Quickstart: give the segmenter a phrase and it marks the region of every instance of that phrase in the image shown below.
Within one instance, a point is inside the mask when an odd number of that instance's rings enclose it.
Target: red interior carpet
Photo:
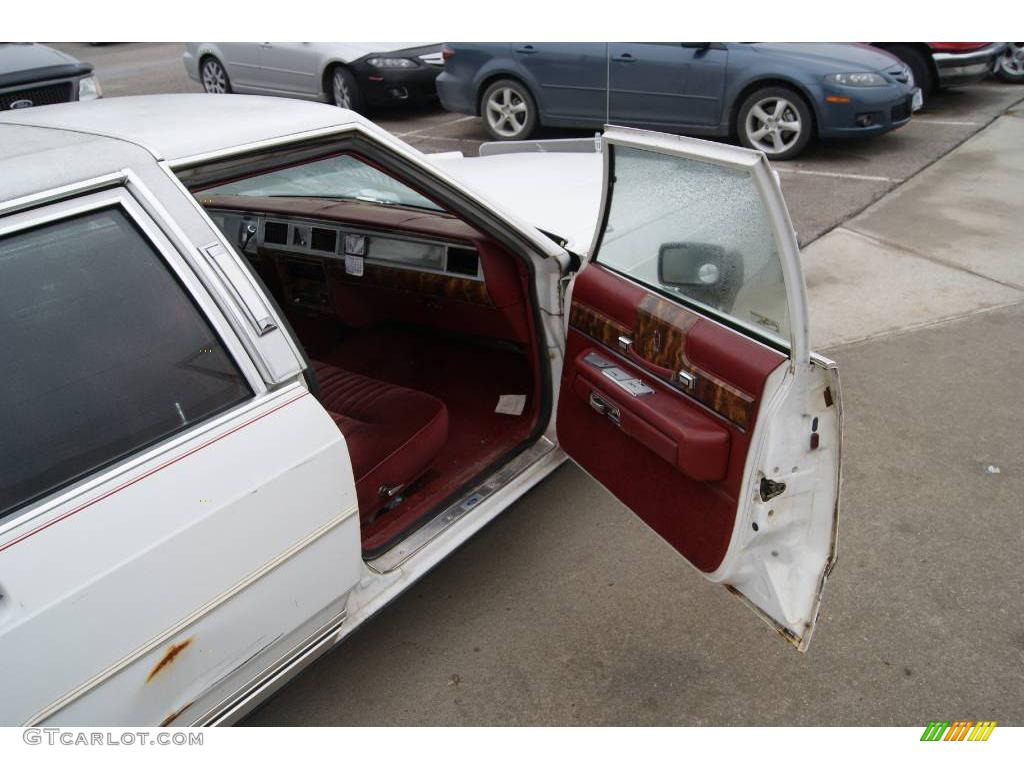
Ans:
[[[336,339],[327,338],[327,334],[303,335],[309,356],[362,375],[428,393],[442,400],[448,408],[449,438],[429,471],[410,488],[404,502],[394,509],[381,512],[373,523],[363,525],[363,550],[373,551],[384,545],[495,460],[529,436],[535,420],[536,404],[533,376],[526,356],[513,350],[489,347],[403,327],[385,327],[341,333]],[[498,414],[494,410],[501,394],[527,394],[526,408],[521,416]]]

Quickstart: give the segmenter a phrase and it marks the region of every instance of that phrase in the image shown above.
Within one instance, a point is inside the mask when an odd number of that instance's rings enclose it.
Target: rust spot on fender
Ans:
[[[170,665],[180,653],[186,649],[192,642],[194,638],[189,638],[179,643],[175,643],[169,646],[161,660],[153,667],[146,680],[147,684],[166,667]]]

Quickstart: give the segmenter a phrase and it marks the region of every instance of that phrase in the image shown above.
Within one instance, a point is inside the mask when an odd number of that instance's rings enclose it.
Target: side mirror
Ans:
[[[679,44],[684,48],[689,48],[701,50],[709,48],[712,44],[709,42],[683,42]]]
[[[728,251],[720,245],[704,243],[665,243],[660,246],[658,254],[658,280],[661,285],[671,288],[717,309],[730,310],[743,280],[743,258],[739,252]]]

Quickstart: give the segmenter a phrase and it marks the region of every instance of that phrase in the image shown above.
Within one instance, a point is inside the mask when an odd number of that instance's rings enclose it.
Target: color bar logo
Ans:
[[[978,721],[977,723],[969,721],[931,721],[925,729],[920,739],[922,741],[987,741],[996,726],[996,721]]]

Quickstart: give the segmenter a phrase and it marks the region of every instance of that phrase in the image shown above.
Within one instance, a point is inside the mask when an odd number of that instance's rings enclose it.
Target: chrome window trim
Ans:
[[[139,190],[139,183],[129,171],[122,171],[121,176],[127,184],[52,202],[43,210],[20,213],[0,219],[0,237],[11,235],[23,230],[45,225],[110,206],[119,206],[129,218],[143,233],[160,258],[199,308],[204,317],[216,331],[255,395],[266,391],[266,387],[251,358],[242,347],[233,328],[207,288],[198,277],[195,269],[186,259],[180,248],[167,236],[154,217],[146,210],[129,190],[128,184]],[[185,237],[178,229],[179,238]]]
[[[175,174],[170,164],[162,160],[158,165],[172,183],[202,218],[212,232],[215,240],[203,247],[219,244],[226,248],[229,254],[234,254],[240,259],[244,258],[235,244],[230,242],[226,236],[207,211]],[[302,380],[302,369],[306,355],[299,347],[296,340],[288,330],[288,326],[278,314],[272,301],[266,301],[271,317],[283,336],[290,351],[301,367],[297,377]],[[259,343],[245,330],[240,330],[239,335],[245,340],[255,359],[260,361],[261,372],[269,383],[276,384],[259,348]],[[241,326],[243,321],[236,311],[231,314]],[[254,288],[262,295],[264,290],[252,282]],[[246,265],[243,270],[248,276],[248,269]]]
[[[175,174],[175,170],[260,150],[301,143],[306,141],[329,137],[343,139],[358,135],[400,156],[407,162],[414,164],[460,195],[469,198],[479,207],[485,209],[489,215],[500,219],[503,225],[515,231],[519,240],[543,258],[555,258],[562,266],[568,263],[568,254],[533,225],[497,207],[487,198],[480,195],[443,169],[431,163],[428,157],[382,128],[361,119],[354,122],[285,135],[160,162],[165,171],[188,193]],[[202,208],[196,200],[197,207]]]
[[[127,180],[127,171],[123,170],[90,179],[50,189],[5,201],[0,202],[0,217],[4,217],[62,200],[71,197],[108,188],[125,185]]]
[[[160,202],[132,171],[126,169],[123,173],[129,190],[135,196],[167,238],[174,244],[183,259],[199,279],[219,310],[233,330],[233,334],[245,351],[247,359],[253,363],[258,372],[260,390],[266,389],[267,384],[281,384],[272,373],[270,367],[259,348],[258,334],[253,338],[251,327],[246,321],[243,315],[245,308],[234,300],[228,287],[211,270],[198,245],[193,243],[169,214]],[[289,338],[289,346],[295,359],[301,363],[302,357]],[[247,270],[243,267],[242,272],[250,281],[250,286],[262,296],[262,292],[252,281]],[[213,224],[214,235],[225,244],[227,240],[222,237],[219,229]],[[281,319],[270,312],[278,329],[282,327]],[[226,245],[230,257],[238,252],[232,246]],[[191,195],[182,187],[184,194],[193,199]]]
[[[181,255],[124,185],[129,172],[124,171],[72,186],[72,193],[65,188],[32,198],[49,200],[0,218],[0,237],[62,221],[78,215],[116,206],[137,226],[164,265],[181,284],[203,318],[215,331],[252,392],[252,396],[223,412],[163,439],[112,464],[96,470],[70,485],[62,487],[33,503],[12,512],[0,521],[0,544],[12,530],[52,512],[57,508],[87,494],[97,487],[129,473],[139,465],[162,455],[267,402],[268,390],[261,376],[225,318],[199,279],[185,262]],[[296,389],[306,389],[296,383]]]

